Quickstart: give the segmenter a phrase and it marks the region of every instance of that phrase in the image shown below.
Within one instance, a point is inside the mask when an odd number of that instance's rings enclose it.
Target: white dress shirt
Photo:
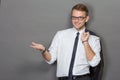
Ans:
[[[49,64],[55,63],[53,62],[57,61],[57,71],[56,76],[59,77],[68,76],[69,68],[72,55],[74,42],[76,35],[76,34],[78,31],[74,28],[69,28],[71,29],[61,30],[63,31],[58,31],[53,39],[53,40],[49,49],[49,51],[51,55],[51,59],[49,62],[47,61]],[[79,39],[77,48],[75,60],[73,70],[73,75],[83,75],[91,72],[89,72],[89,67],[92,66],[94,67],[95,66],[99,63],[101,58],[100,57],[100,52],[101,48],[100,45],[100,41],[99,37],[98,37],[94,35],[90,35],[89,39],[88,41],[91,47],[95,53],[96,54],[91,61],[88,61],[86,57],[86,53],[84,47],[83,43],[82,45],[81,36],[82,32],[86,31],[85,30],[85,27],[83,30],[79,31],[80,35],[79,34]]]

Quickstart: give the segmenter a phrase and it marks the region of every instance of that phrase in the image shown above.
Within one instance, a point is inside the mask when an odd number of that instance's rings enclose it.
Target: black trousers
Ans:
[[[91,80],[90,75],[88,74],[84,75],[76,76],[71,77],[74,78],[71,80]],[[68,77],[59,77],[58,80],[68,80]]]

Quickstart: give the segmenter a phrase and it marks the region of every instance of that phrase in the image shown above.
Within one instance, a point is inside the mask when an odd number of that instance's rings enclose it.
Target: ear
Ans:
[[[88,15],[86,18],[86,22],[88,22],[90,18]]]

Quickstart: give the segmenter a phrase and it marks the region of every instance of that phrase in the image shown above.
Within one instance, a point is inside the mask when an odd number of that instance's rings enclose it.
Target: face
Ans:
[[[72,12],[72,23],[74,27],[78,30],[82,30],[80,29],[84,28],[85,24],[89,19],[89,16],[86,15],[86,12],[82,11],[74,10]]]

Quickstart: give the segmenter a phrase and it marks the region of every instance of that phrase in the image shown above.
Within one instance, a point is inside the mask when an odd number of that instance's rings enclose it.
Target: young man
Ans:
[[[91,74],[90,73],[89,69],[91,65],[93,67],[98,65],[101,59],[100,56],[101,47],[100,45],[100,41],[99,37],[96,36],[92,34],[87,30],[85,25],[88,21],[90,17],[89,18],[88,11],[87,7],[83,4],[76,4],[72,9],[71,14],[71,18],[73,26],[73,28],[65,29],[67,30],[58,31],[55,36],[53,40],[49,49],[50,50],[46,50],[46,48],[41,44],[40,44],[33,42],[32,43],[31,47],[38,50],[43,51],[42,54],[46,61],[50,64],[55,63],[53,62],[57,61],[57,74],[58,80],[90,80],[90,76],[87,74]],[[74,59],[73,57],[74,55]]]

